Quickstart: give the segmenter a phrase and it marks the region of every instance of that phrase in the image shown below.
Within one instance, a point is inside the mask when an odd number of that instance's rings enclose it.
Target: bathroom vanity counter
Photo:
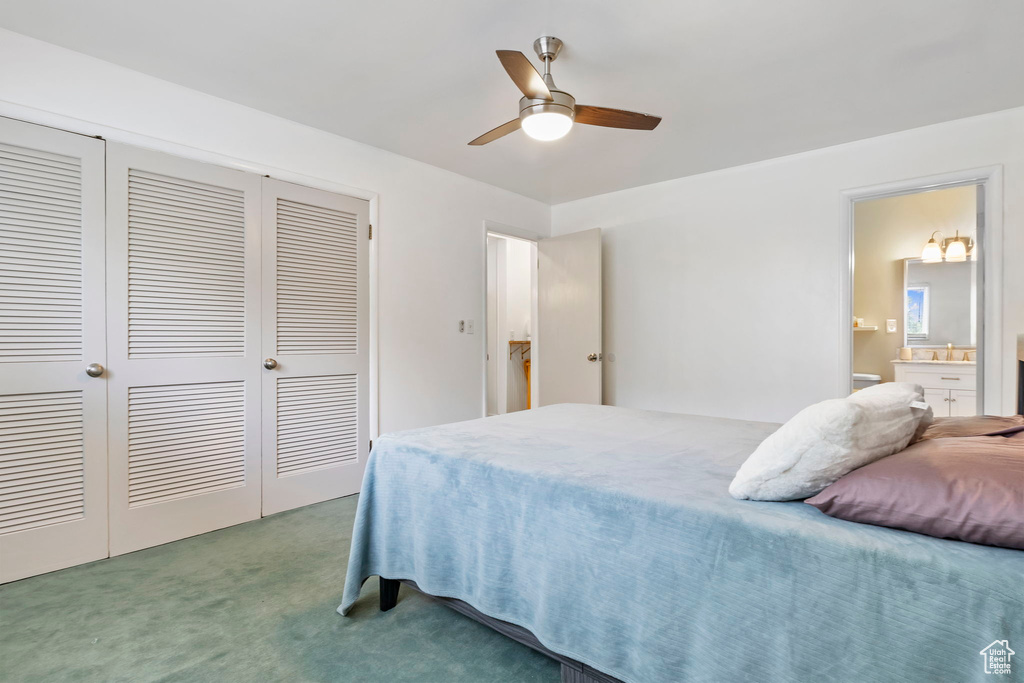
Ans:
[[[892,360],[892,364],[920,365],[960,366],[976,367],[976,361],[954,361],[942,360]]]
[[[972,416],[977,414],[976,372],[976,361],[893,360],[896,381],[919,384],[924,388],[925,400],[932,408],[935,416]]]

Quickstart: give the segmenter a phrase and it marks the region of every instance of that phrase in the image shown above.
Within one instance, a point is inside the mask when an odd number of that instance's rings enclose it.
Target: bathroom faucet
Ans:
[[[954,361],[954,348],[952,343],[947,343],[947,350],[946,361]]]

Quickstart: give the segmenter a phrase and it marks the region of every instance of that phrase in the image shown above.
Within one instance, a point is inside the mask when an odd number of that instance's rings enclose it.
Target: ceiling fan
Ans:
[[[574,123],[637,130],[653,130],[661,121],[660,117],[623,110],[577,104],[571,94],[556,88],[550,72],[550,65],[557,57],[564,42],[552,36],[544,36],[534,41],[533,48],[544,63],[543,77],[523,53],[518,51],[498,50],[497,55],[509,75],[525,96],[519,100],[519,117],[501,125],[471,141],[468,145],[477,146],[489,143],[521,128],[532,138],[544,141],[556,140],[566,135]]]

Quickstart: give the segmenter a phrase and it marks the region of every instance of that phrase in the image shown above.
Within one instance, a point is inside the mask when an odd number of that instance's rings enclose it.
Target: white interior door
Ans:
[[[107,161],[110,523],[110,553],[115,555],[258,518],[260,514],[260,177],[141,149],[109,144]]]
[[[106,380],[85,373],[88,363],[106,364],[104,318],[104,145],[102,141],[0,117],[0,583],[107,557]]]
[[[368,452],[369,372],[368,302],[369,202],[270,179],[263,179],[263,348],[267,366],[263,371],[263,515],[358,492]]]
[[[601,233],[599,228],[538,241],[538,338],[533,363],[538,385],[538,404],[575,403],[600,404],[602,400],[602,299]]]

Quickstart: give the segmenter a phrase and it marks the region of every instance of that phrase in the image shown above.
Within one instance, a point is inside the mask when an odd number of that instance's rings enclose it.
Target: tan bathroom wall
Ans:
[[[903,341],[903,258],[920,258],[922,248],[933,231],[938,230],[948,237],[959,230],[961,234],[973,235],[976,221],[976,187],[969,186],[862,202],[855,204],[854,241],[854,312],[867,326],[876,325],[879,330],[854,332],[853,371],[881,375],[883,381],[893,381],[894,373],[892,364]],[[886,318],[897,319],[896,333],[885,332]]]

